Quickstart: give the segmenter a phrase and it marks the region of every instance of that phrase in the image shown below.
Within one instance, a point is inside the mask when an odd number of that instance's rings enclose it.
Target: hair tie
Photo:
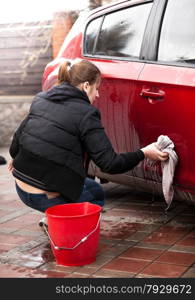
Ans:
[[[82,59],[78,58],[75,59],[71,61],[69,61],[69,65],[67,67],[68,72],[69,72],[73,65],[74,65],[82,61]]]
[[[71,67],[69,64],[67,67],[68,73],[70,71]]]

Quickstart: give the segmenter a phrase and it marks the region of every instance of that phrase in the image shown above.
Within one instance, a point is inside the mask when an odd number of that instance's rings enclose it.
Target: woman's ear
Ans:
[[[87,81],[83,83],[83,89],[87,94],[89,86],[89,82]]]

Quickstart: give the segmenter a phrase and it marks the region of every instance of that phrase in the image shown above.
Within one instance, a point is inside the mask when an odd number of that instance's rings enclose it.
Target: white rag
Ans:
[[[172,186],[175,168],[178,161],[178,157],[176,153],[173,149],[174,149],[174,144],[171,139],[167,136],[163,135],[160,135],[157,140],[156,145],[159,150],[163,152],[167,152],[169,155],[169,159],[161,162],[162,173],[162,187],[165,200],[167,204],[167,206],[166,211],[170,207],[173,198],[174,192],[173,186]]]

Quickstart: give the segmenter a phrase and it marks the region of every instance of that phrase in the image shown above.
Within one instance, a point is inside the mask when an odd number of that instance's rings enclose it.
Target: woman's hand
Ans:
[[[13,159],[11,159],[8,163],[8,170],[11,171],[13,170]]]
[[[156,160],[165,161],[169,158],[169,154],[165,152],[163,152],[159,150],[158,149],[155,144],[156,143],[153,143],[141,149],[143,152],[146,158],[148,158],[152,160]]]

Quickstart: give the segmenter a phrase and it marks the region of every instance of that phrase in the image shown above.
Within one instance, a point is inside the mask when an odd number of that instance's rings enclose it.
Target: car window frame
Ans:
[[[148,21],[147,27],[145,33],[143,41],[142,57],[141,58],[147,63],[158,65],[163,65],[179,67],[191,68],[195,68],[195,64],[191,63],[180,62],[172,61],[162,61],[158,60],[158,52],[159,48],[161,31],[166,11],[167,5],[169,0],[159,0],[155,2],[154,1],[153,9],[152,13]]]
[[[147,26],[148,21],[150,18],[151,13],[153,9],[154,2],[158,1],[156,0],[143,0],[145,1],[134,3],[126,3],[123,7],[117,8],[119,7],[115,6],[108,12],[105,12],[101,11],[101,13],[91,17],[86,23],[85,26],[83,42],[82,47],[82,55],[83,57],[99,59],[104,60],[125,61],[134,61],[143,62],[143,59],[141,59],[142,55],[142,50],[143,52],[144,47],[143,43],[146,30],[148,25]],[[135,58],[136,57],[131,57],[111,56],[94,54],[94,51],[96,47],[99,36],[102,26],[105,17],[110,14],[127,8],[145,4],[147,3],[153,3],[146,25],[144,32],[140,50],[140,53],[139,57]],[[92,54],[87,54],[86,51],[85,43],[86,39],[86,32],[88,27],[91,22],[100,17],[102,17],[95,40],[95,41]]]
[[[195,64],[191,63],[180,62],[160,61],[157,60],[161,32],[163,21],[165,14],[167,5],[169,0],[145,0],[145,1],[134,3],[125,3],[120,9],[116,4],[111,7],[109,11],[110,12],[102,10],[98,13],[91,15],[87,21],[85,25],[84,35],[82,47],[82,56],[87,58],[91,58],[104,60],[117,61],[132,61],[144,63],[148,63],[158,65],[163,65],[179,67],[191,68],[195,68]],[[85,53],[85,43],[86,31],[88,26],[90,22],[99,17],[102,17],[102,21],[97,33],[96,40],[93,50],[93,53],[96,45],[104,18],[106,15],[123,9],[137,5],[141,5],[145,3],[149,3],[153,1],[153,4],[147,21],[146,26],[143,37],[141,47],[140,54],[139,58],[129,57],[106,56],[94,54],[90,54]]]

